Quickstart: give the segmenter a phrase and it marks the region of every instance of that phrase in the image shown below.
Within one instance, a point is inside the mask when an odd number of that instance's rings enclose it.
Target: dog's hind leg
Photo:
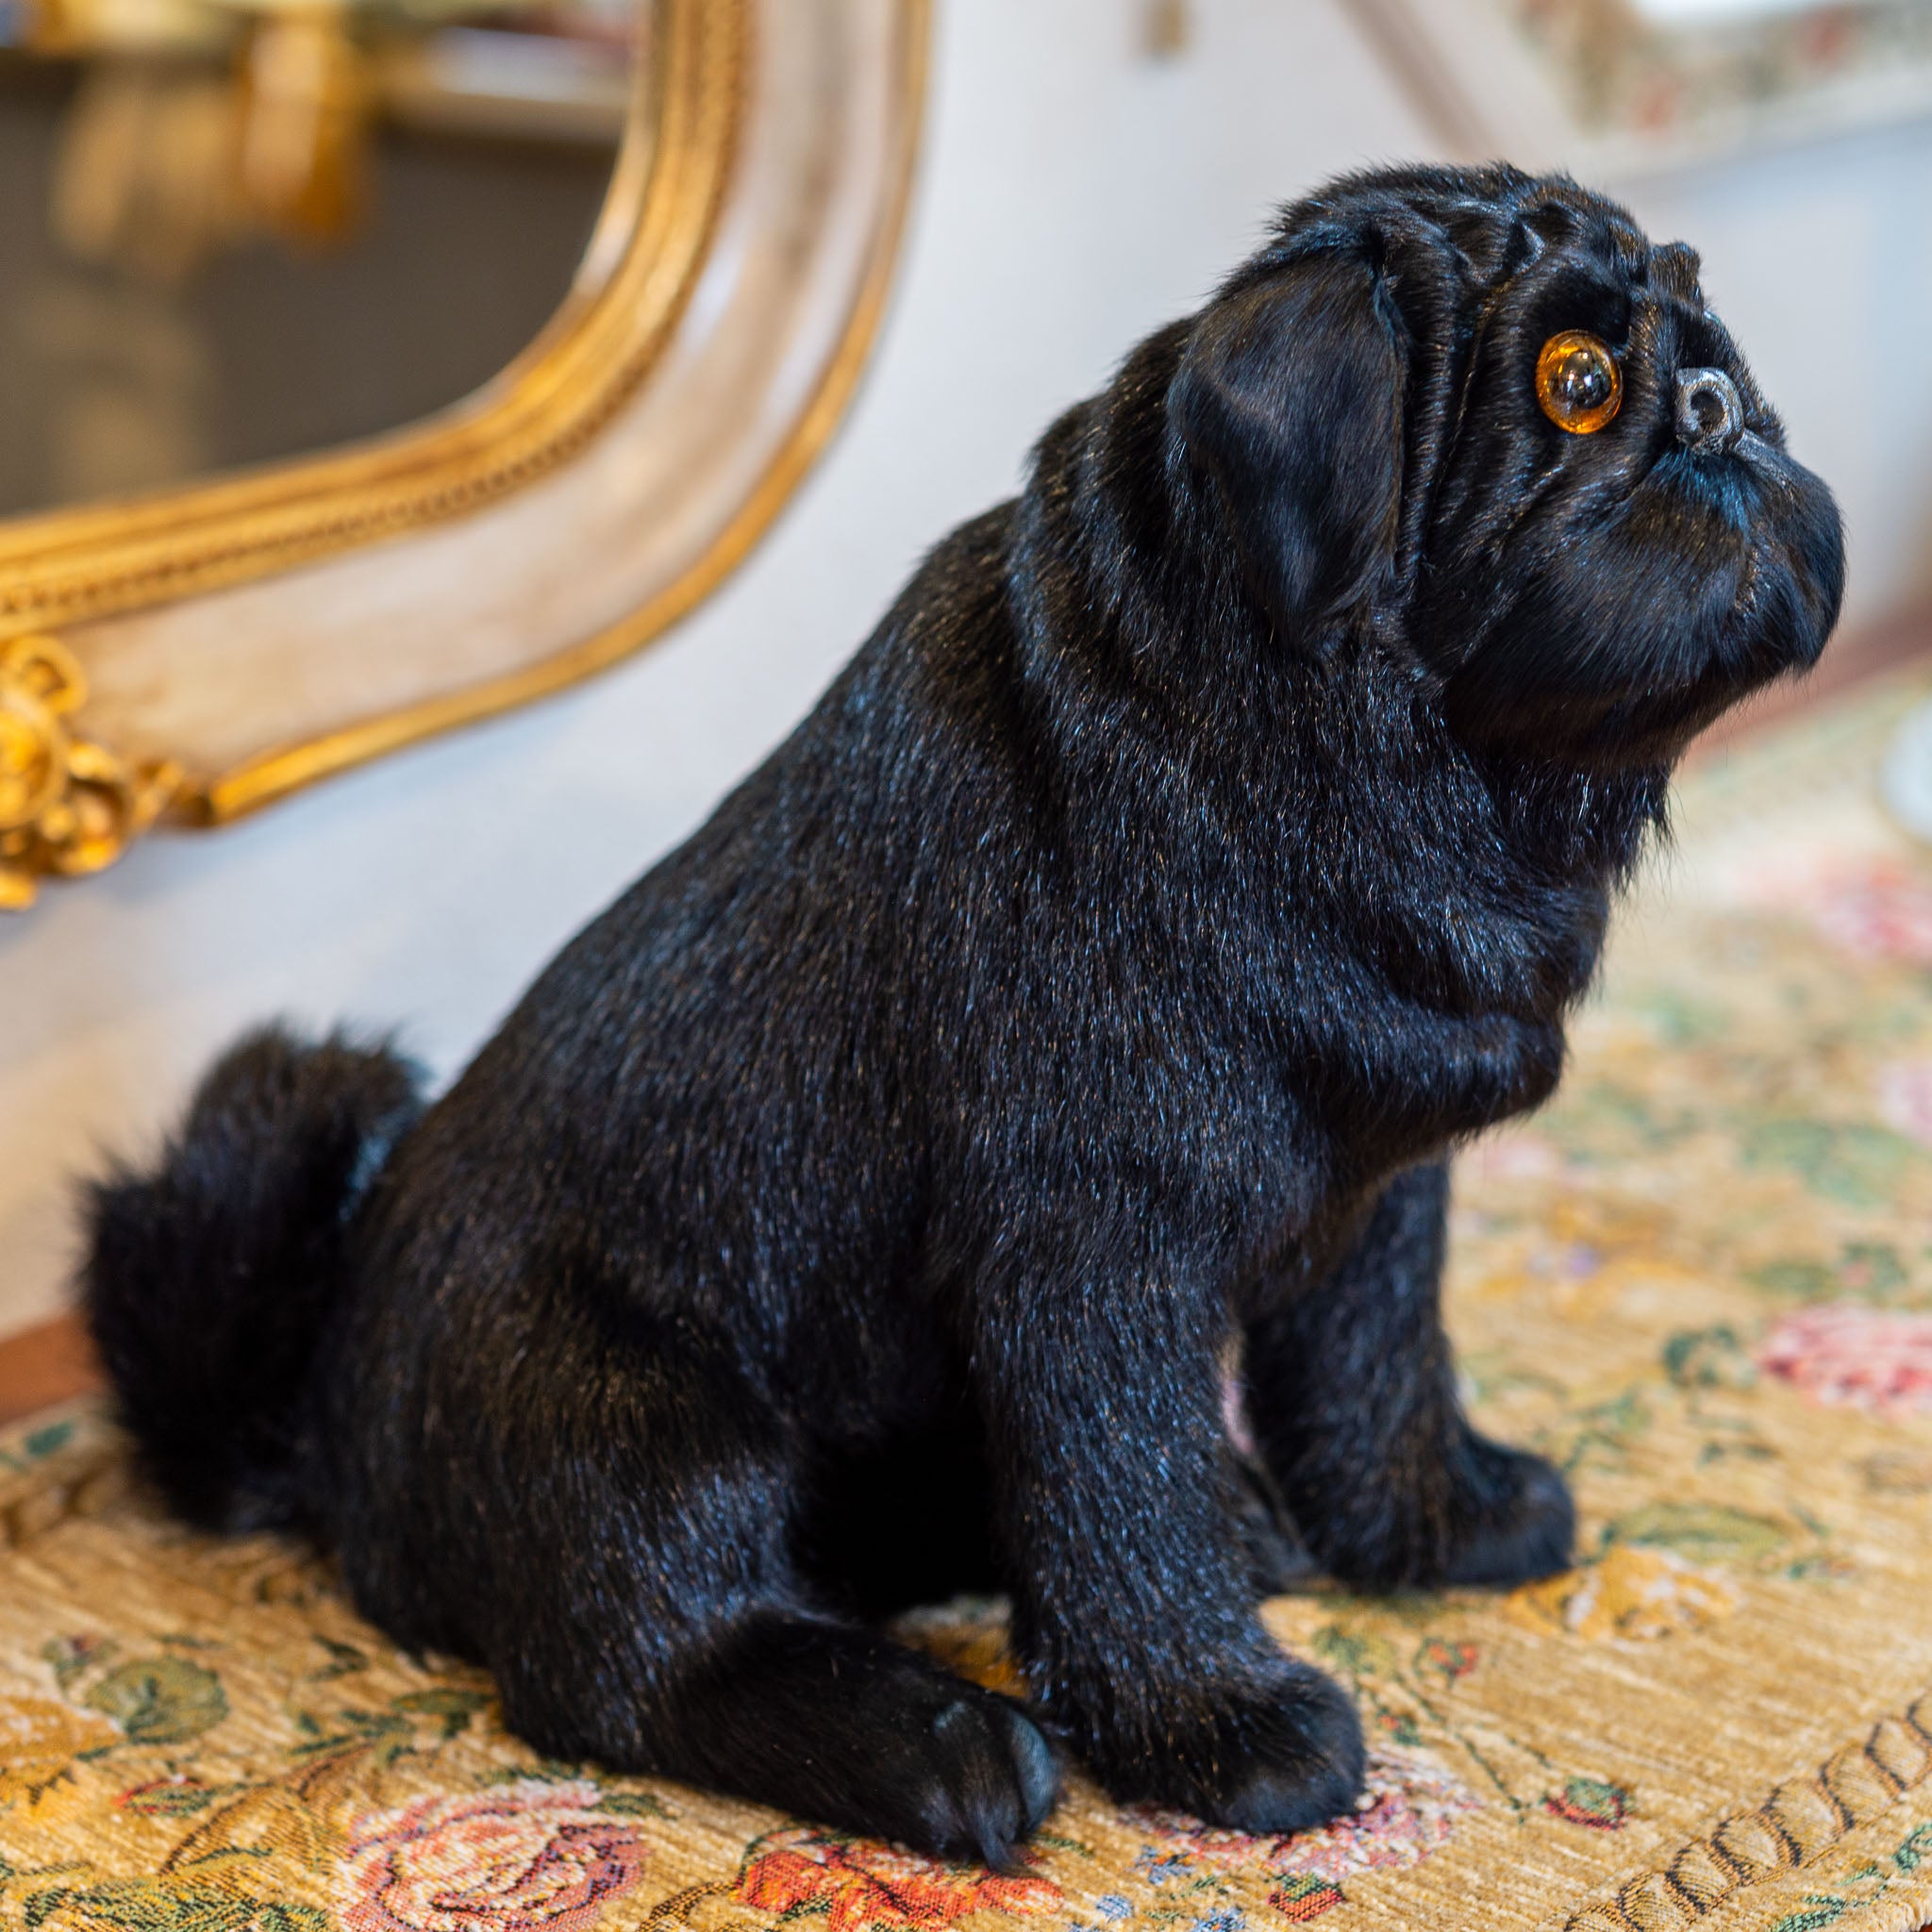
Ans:
[[[953,1675],[924,1657],[829,1615],[794,1569],[791,1550],[801,1459],[793,1430],[759,1397],[728,1347],[681,1324],[616,1336],[568,1306],[506,1327],[499,1310],[484,1369],[472,1350],[459,1403],[432,1404],[431,1414],[462,1416],[461,1436],[437,1450],[451,1492],[437,1511],[443,1549],[416,1553],[463,1583],[453,1619],[498,1679],[508,1725],[547,1755],[666,1775],[940,1854],[1004,1864],[1053,1803],[1058,1774],[1046,1743],[1016,1705]]]
[[[1257,1441],[1312,1554],[1332,1575],[1369,1588],[1447,1583],[1512,1583],[1561,1570],[1570,1559],[1574,1513],[1562,1477],[1543,1459],[1492,1441],[1473,1429],[1457,1401],[1451,1350],[1441,1322],[1439,1290],[1445,1251],[1448,1169],[1439,1164],[1408,1170],[1389,1183],[1350,1251],[1321,1283],[1296,1289],[1249,1325],[1244,1367],[1249,1419]]]

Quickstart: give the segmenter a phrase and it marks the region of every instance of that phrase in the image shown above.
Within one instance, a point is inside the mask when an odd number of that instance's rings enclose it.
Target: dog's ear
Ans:
[[[1253,589],[1279,628],[1299,629],[1365,596],[1393,555],[1399,518],[1405,356],[1399,318],[1378,286],[1377,272],[1360,255],[1339,247],[1311,250],[1253,284],[1224,296],[1205,311],[1188,343],[1169,395],[1170,418],[1192,463],[1211,481],[1225,525],[1241,551]]]

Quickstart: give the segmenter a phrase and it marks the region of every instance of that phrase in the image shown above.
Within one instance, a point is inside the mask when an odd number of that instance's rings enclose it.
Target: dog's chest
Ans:
[[[1036,919],[1004,950],[1001,994],[975,1003],[989,1047],[990,1138],[1077,1147],[1082,1171],[1109,1170],[1116,1198],[1188,1195],[1201,1224],[1226,1228],[1242,1247],[1281,1227],[1319,1220],[1336,1200],[1547,1098],[1562,1068],[1562,1012],[1589,977],[1608,908],[1599,882],[1524,865],[1467,804],[1340,796],[1257,819],[1232,809],[1157,812],[1132,824],[1124,854],[1120,825],[1092,834],[1076,890],[1035,901]]]
[[[1097,1031],[1113,1036],[1119,1082],[1107,1115],[1170,1175],[1188,1166],[1226,1210],[1238,1190],[1249,1204],[1247,1236],[1278,1223],[1321,1219],[1335,1199],[1544,1101],[1559,1079],[1564,1049],[1561,1017],[1571,982],[1588,970],[1566,960],[1526,959],[1502,987],[1442,971],[1408,976],[1336,943],[1331,933],[1250,926],[1244,947],[1169,948],[1170,969],[1113,982],[1139,994],[1119,999]]]

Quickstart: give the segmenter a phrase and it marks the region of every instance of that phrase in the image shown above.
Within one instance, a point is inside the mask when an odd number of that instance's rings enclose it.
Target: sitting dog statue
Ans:
[[[1288,1559],[1362,1588],[1513,1583],[1569,1561],[1573,1505],[1551,1465],[1479,1435],[1461,1411],[1438,1306],[1451,1152],[1552,1092],[1615,892],[1665,817],[1669,770],[1692,735],[1750,691],[1815,661],[1837,618],[1843,567],[1840,520],[1701,293],[1699,258],[1571,182],[1494,167],[1357,175],[1295,204],[1200,314],[1158,331],[1044,435],[1023,492],[945,538],[806,721],[691,837],[570,943],[440,1100],[383,1047],[258,1032],[214,1067],[158,1166],[93,1188],[82,1293],[126,1419],[171,1504],[205,1526],[297,1525],[335,1552],[357,1606],[401,1642],[475,1657],[495,1673],[508,1724],[543,1753],[683,1779],[943,1855],[1009,1862],[1077,1757],[1121,1800],[1153,1800],[1245,1832],[1291,1832],[1349,1807],[1363,1788],[1363,1739],[1350,1698],[1263,1628],[1264,1573]],[[893,1609],[969,1589],[1007,1591],[1026,1705],[968,1684],[879,1629]],[[1234,1435],[1249,1434],[1280,1524],[1269,1550]],[[1238,1357],[1248,1426],[1229,1430],[1223,1382]]]

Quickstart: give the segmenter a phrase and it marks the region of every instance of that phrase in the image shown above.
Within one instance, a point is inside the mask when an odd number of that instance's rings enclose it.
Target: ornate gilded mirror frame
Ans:
[[[321,455],[141,499],[0,522],[0,906],[28,904],[40,876],[97,871],[158,818],[215,824],[385,752],[559,690],[620,660],[695,605],[741,559],[802,478],[848,404],[877,328],[905,214],[924,93],[928,0],[649,0],[631,119],[600,222],[567,302],[528,351],[464,403],[401,431]]]

